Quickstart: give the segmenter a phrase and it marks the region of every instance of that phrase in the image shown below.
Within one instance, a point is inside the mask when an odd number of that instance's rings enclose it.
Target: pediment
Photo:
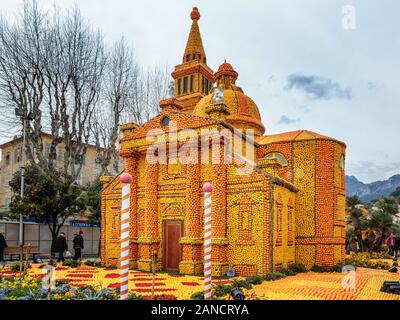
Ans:
[[[161,130],[166,133],[184,130],[185,129],[194,129],[208,126],[216,123],[216,120],[206,117],[198,116],[193,114],[169,110],[162,112],[154,118],[149,121],[139,128],[132,132],[126,135],[122,140],[122,142],[145,137],[148,135],[151,130]]]
[[[108,183],[103,190],[102,193],[108,193],[121,192],[121,188],[122,188],[120,180],[120,176],[122,173],[119,174],[119,175],[115,177],[112,181]]]

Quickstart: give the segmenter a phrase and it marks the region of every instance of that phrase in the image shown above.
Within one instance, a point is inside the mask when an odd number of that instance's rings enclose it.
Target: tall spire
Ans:
[[[206,64],[206,57],[199,28],[198,21],[200,18],[200,13],[197,7],[194,7],[190,15],[192,20],[192,24],[191,28],[184,53],[183,62],[189,62],[193,60],[198,60],[202,61]]]
[[[174,81],[174,96],[181,104],[181,108],[183,112],[191,112],[200,99],[209,93],[214,82],[214,72],[207,64],[206,57],[199,29],[198,22],[200,15],[198,8],[194,7],[191,12],[190,16],[192,20],[192,24],[185,50],[182,63],[176,66],[172,74]]]

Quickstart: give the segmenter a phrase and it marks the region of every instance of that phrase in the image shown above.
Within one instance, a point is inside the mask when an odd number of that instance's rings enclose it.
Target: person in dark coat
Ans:
[[[83,233],[81,230],[78,235],[77,233],[74,237],[73,242],[73,246],[75,253],[74,260],[81,260],[82,258],[82,249],[84,249],[84,244]]]
[[[398,235],[397,234],[395,241],[394,252],[395,250],[395,255],[399,255],[400,251],[400,236]]]
[[[61,232],[54,242],[54,251],[59,254],[58,255],[57,262],[61,262],[65,261],[64,254],[64,252],[68,250],[68,247],[65,234],[64,232]]]
[[[4,249],[8,247],[6,240],[3,234],[1,232],[0,234],[0,262],[4,262]]]

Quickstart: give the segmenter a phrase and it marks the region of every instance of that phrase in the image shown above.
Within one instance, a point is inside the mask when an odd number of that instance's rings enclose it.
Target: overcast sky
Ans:
[[[361,1],[319,0],[202,0],[198,1],[184,0],[152,1],[120,0],[38,0],[44,8],[51,7],[55,2],[62,9],[71,7],[74,3],[78,3],[84,16],[102,30],[108,40],[113,41],[123,35],[134,47],[137,59],[144,65],[167,64],[172,68],[181,61],[191,22],[189,15],[192,7],[197,6],[201,14],[200,27],[209,65],[215,71],[225,58],[240,73],[237,83],[258,105],[268,134],[301,129],[306,129],[337,138],[347,144],[347,174],[353,175],[365,182],[385,179],[400,172],[399,122],[400,118],[400,92],[399,88],[400,54],[400,0],[365,0]],[[8,16],[14,15],[21,3],[17,0],[1,0],[0,11]],[[342,8],[349,5],[355,7],[355,18],[347,11]]]

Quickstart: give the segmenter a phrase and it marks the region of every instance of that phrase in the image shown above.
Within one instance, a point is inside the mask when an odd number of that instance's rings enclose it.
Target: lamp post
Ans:
[[[29,121],[33,120],[33,115],[30,111],[27,116],[25,114],[22,109],[23,108],[16,108],[15,111],[16,116],[19,116],[23,121],[23,137],[22,154],[21,179],[20,193],[21,200],[21,202],[24,196],[24,188],[26,157],[26,129],[28,122]],[[22,212],[20,212],[19,219],[19,245],[23,247],[23,234],[24,230],[23,225],[23,217]]]

